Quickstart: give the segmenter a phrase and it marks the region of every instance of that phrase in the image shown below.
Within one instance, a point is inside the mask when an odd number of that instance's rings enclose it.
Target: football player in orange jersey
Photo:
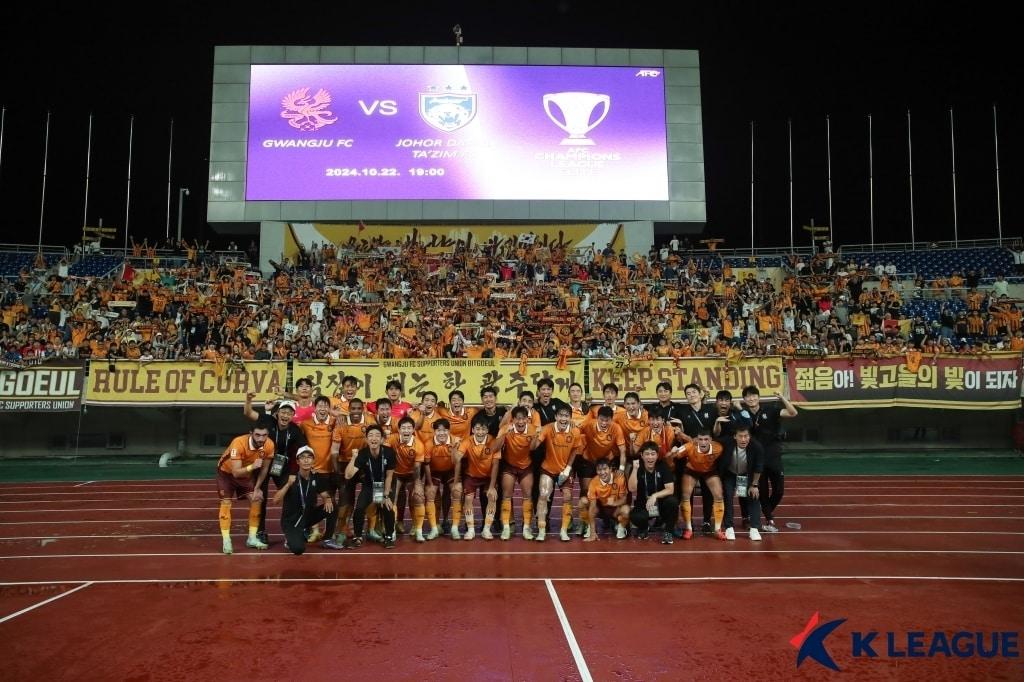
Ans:
[[[596,419],[598,410],[603,406],[609,407],[613,412],[613,419],[624,408],[617,404],[619,389],[617,385],[613,383],[605,383],[602,388],[604,400],[603,404],[595,405],[591,406],[587,416],[591,420]]]
[[[334,429],[331,452],[336,461],[336,471],[343,472],[349,462],[359,450],[366,446],[365,431],[373,423],[364,413],[362,400],[354,396],[347,404],[348,413],[339,417]],[[355,505],[355,490],[358,480],[349,480],[339,474],[338,507],[338,519],[335,542],[341,543],[345,541],[349,520]]]
[[[452,436],[464,440],[469,438],[471,431],[471,424],[476,413],[476,409],[465,406],[465,396],[461,390],[456,389],[449,393],[449,406],[439,407],[437,411],[440,415],[448,420],[451,426],[450,431]]]
[[[433,422],[433,429],[430,440],[425,445],[425,459],[428,483],[426,513],[431,526],[429,534],[424,538],[417,533],[416,541],[431,540],[440,535],[442,526],[437,521],[445,522],[448,510],[445,508],[450,504],[451,518],[450,532],[452,539],[461,539],[459,528],[462,510],[462,483],[455,478],[455,463],[457,451],[461,441],[451,436],[449,423],[446,419],[440,418]]]
[[[581,384],[577,383],[573,383],[568,387],[569,400],[569,404],[572,410],[571,422],[577,427],[581,426],[587,417],[588,405],[583,400],[584,390]]]
[[[579,502],[580,516],[585,526],[584,541],[596,541],[599,535],[593,527],[599,517],[608,522],[612,519],[616,520],[615,531],[617,539],[624,539],[628,534],[630,509],[627,503],[627,485],[625,473],[613,470],[608,459],[601,459],[596,464],[596,474],[585,491],[581,487],[581,496]]]
[[[582,456],[576,458],[573,468],[576,476],[580,482],[580,493],[585,496],[592,480],[596,475],[596,463],[601,460],[615,458],[619,472],[625,473],[627,453],[625,439],[621,426],[613,421],[613,412],[609,406],[601,406],[598,410],[596,419],[587,421],[580,429],[584,442]],[[582,523],[581,529],[585,538],[591,529]]]
[[[434,391],[426,391],[421,396],[421,401],[414,409],[409,412],[409,416],[413,418],[416,424],[417,436],[429,450],[433,434],[433,426],[435,422],[444,418],[437,408],[438,397]]]
[[[690,540],[693,534],[692,527],[690,496],[698,480],[709,489],[713,499],[714,535],[718,540],[727,540],[722,525],[725,509],[721,480],[718,471],[718,461],[723,449],[721,444],[712,440],[710,428],[701,428],[694,440],[684,445],[675,457],[685,460],[685,467],[683,476],[682,509],[685,525],[683,540]]]
[[[350,401],[356,397],[359,381],[355,376],[346,376],[342,379],[340,396],[330,396],[332,409],[338,412],[342,415],[348,414]]]
[[[541,478],[538,502],[538,532],[535,539],[544,542],[546,534],[548,507],[548,500],[555,486],[562,490],[563,509],[560,539],[564,541],[570,541],[568,532],[572,519],[572,479],[571,475],[573,463],[582,451],[584,439],[579,429],[571,424],[571,409],[567,406],[560,406],[556,413],[556,423],[545,425],[531,443],[533,449],[545,444],[545,458],[541,465]]]
[[[415,436],[415,421],[407,416],[398,420],[398,431],[389,438],[387,443],[396,453],[395,479],[397,483],[397,503],[396,516],[400,518],[407,501],[412,513],[413,518],[411,533],[422,536],[426,497],[424,483],[425,465],[425,449],[422,442]],[[378,416],[380,416],[380,405],[378,401]],[[429,502],[433,506],[432,493]],[[404,532],[399,525],[398,532]]]
[[[497,495],[496,484],[500,457],[491,452],[492,439],[488,432],[487,419],[474,419],[471,435],[462,441],[459,448],[459,456],[456,460],[456,478],[462,473],[462,483],[464,494],[463,507],[467,529],[464,540],[472,540],[476,536],[473,515],[473,504],[477,490],[483,490],[487,501],[482,537],[486,540],[493,539],[491,528],[494,518]]]
[[[262,417],[252,428],[251,433],[234,438],[218,461],[217,472],[217,481],[219,497],[219,523],[222,536],[223,553],[232,555],[233,549],[230,534],[232,501],[246,497],[250,499],[248,547],[261,550],[269,547],[256,536],[260,514],[260,492],[256,485],[256,471],[260,471],[264,460],[274,456],[274,443],[269,438],[269,430],[272,424],[270,418]]]
[[[623,404],[624,410],[614,415],[615,422],[622,428],[628,452],[631,456],[636,455],[635,447],[643,442],[640,438],[640,433],[649,426],[649,417],[636,392],[627,392],[624,397]]]
[[[533,474],[531,457],[532,441],[539,431],[529,423],[526,408],[517,405],[511,412],[512,417],[511,422],[501,428],[497,437],[491,446],[492,453],[502,452],[502,497],[500,511],[502,525],[501,540],[510,540],[512,533],[512,500],[515,486],[518,482],[523,498],[523,538],[531,541],[534,537],[531,528],[534,505],[530,495],[533,485]]]

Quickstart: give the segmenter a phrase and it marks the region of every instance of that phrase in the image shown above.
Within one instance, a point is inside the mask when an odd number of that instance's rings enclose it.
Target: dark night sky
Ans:
[[[786,119],[792,117],[797,241],[806,243],[800,224],[827,222],[825,115],[832,120],[833,219],[838,244],[867,241],[869,218],[867,114],[874,119],[876,241],[909,241],[906,110],[913,114],[915,216],[919,241],[953,238],[949,106],[955,108],[960,239],[996,236],[992,104],[998,104],[1004,235],[1021,234],[1022,118],[1018,27],[995,3],[976,2],[956,9],[925,2],[798,3],[752,2],[605,3],[576,0],[495,3],[481,0],[470,3],[218,3],[134,4],[132,8],[76,3],[70,10],[20,3],[2,26],[0,104],[8,109],[0,169],[0,203],[3,207],[4,242],[35,243],[39,224],[45,115],[52,111],[44,243],[70,243],[76,239],[82,222],[88,114],[94,113],[93,161],[88,222],[124,228],[129,115],[136,115],[130,226],[137,239],[165,234],[168,123],[175,120],[171,232],[175,232],[177,185],[191,187],[184,214],[185,236],[195,236],[204,218],[213,46],[220,44],[371,45],[449,45],[452,25],[462,24],[466,45],[633,47],[700,50],[709,235],[726,236],[729,246],[745,246],[750,240],[750,120],[756,121],[755,233],[760,247],[789,243]],[[663,12],[672,5],[684,18],[670,21]],[[142,18],[140,8],[158,17]]]

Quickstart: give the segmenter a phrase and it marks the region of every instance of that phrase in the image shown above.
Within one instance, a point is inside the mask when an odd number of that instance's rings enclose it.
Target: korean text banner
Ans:
[[[111,366],[105,361],[91,361],[86,397],[87,403],[104,405],[197,406],[242,406],[247,392],[256,392],[260,401],[286,385],[287,363],[250,361],[244,364],[201,362],[140,362],[119,360]]]
[[[85,375],[83,363],[73,363],[48,362],[43,365],[20,368],[0,367],[0,412],[9,411],[74,411],[80,408],[82,391]]]
[[[570,384],[577,382],[582,385],[584,377],[583,359],[568,360],[565,371],[557,369],[555,360],[529,359],[525,374],[520,373],[520,360],[466,359],[432,359],[428,360],[345,360],[332,364],[295,362],[293,366],[293,381],[306,377],[311,378],[316,392],[322,395],[340,395],[342,379],[346,376],[355,376],[360,383],[356,395],[365,401],[372,401],[385,396],[385,384],[392,379],[402,383],[406,399],[414,405],[425,391],[434,391],[442,401],[447,402],[450,391],[458,389],[464,393],[466,404],[480,405],[480,388],[493,385],[497,390],[498,404],[515,404],[522,389],[536,393],[536,383],[543,378],[550,378],[555,386],[554,395],[566,396]]]
[[[757,386],[762,395],[769,396],[776,392],[783,392],[784,382],[781,358],[775,357],[746,359],[726,364],[725,358],[687,358],[676,361],[671,359],[661,359],[624,365],[613,360],[591,360],[589,365],[591,398],[596,401],[602,399],[602,387],[610,382],[618,387],[620,401],[626,392],[637,392],[643,402],[657,400],[656,385],[667,380],[672,386],[672,395],[675,400],[682,400],[685,386],[692,383],[700,386],[712,396],[719,390],[729,390],[735,397],[739,397],[744,387],[751,385]]]
[[[828,358],[824,360],[801,359],[788,361],[788,377],[791,400],[808,409],[895,407],[936,407],[956,409],[975,409],[982,408],[1013,409],[1020,406],[1020,353],[994,354],[988,359],[966,358],[954,355],[923,359],[915,372],[910,371],[904,358],[870,359]]]
[[[664,69],[632,67],[469,65],[290,65],[252,65],[245,198],[251,200],[669,200]]]

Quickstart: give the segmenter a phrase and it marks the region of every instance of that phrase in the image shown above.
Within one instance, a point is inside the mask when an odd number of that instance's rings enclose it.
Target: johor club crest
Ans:
[[[442,91],[435,88],[428,88],[428,92],[419,93],[419,112],[422,119],[431,126],[444,132],[452,132],[465,126],[473,120],[477,111],[477,95],[469,92],[456,92],[449,89]]]
[[[337,121],[337,117],[327,108],[332,100],[330,93],[321,87],[313,96],[309,96],[309,88],[301,88],[285,95],[281,102],[282,108],[281,117],[287,119],[290,126],[306,132],[312,132]]]

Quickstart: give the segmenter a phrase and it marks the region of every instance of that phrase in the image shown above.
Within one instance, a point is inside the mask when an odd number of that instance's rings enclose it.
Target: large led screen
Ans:
[[[668,200],[664,72],[662,68],[620,67],[469,65],[251,65],[246,200]]]

